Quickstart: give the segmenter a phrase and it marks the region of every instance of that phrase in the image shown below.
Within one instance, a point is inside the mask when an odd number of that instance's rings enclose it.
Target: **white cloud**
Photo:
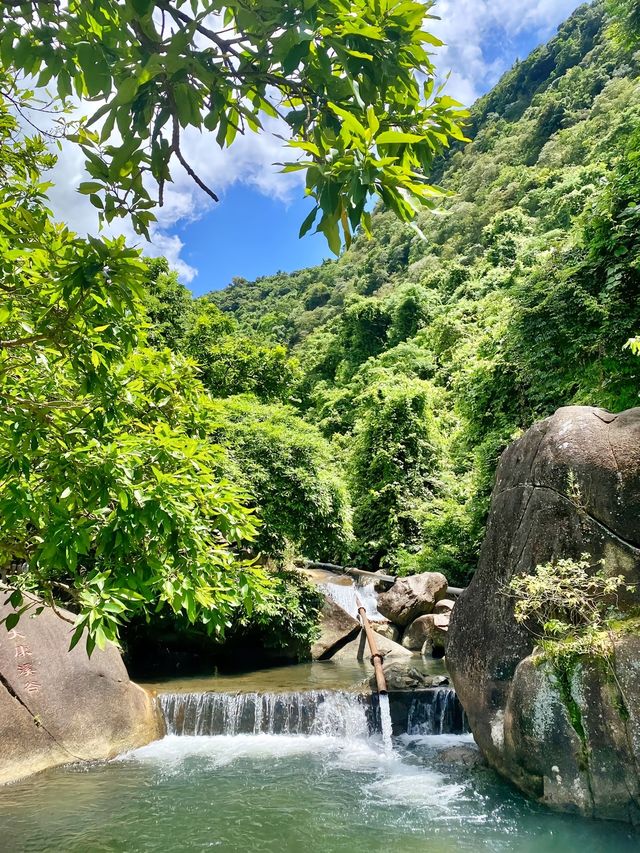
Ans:
[[[439,72],[442,76],[451,71],[447,87],[449,93],[468,106],[494,83],[515,59],[514,40],[524,32],[534,32],[538,41],[548,37],[558,24],[579,4],[578,0],[440,0],[434,11],[441,19],[431,22],[431,30],[446,42],[446,46],[438,51],[435,60]],[[288,203],[301,189],[301,173],[279,174],[280,167],[273,164],[291,158],[291,152],[277,135],[287,136],[286,124],[276,120],[267,120],[264,134],[249,133],[236,139],[230,149],[220,150],[212,134],[186,130],[181,147],[185,157],[204,181],[221,196],[224,205],[224,192],[237,183],[248,185],[264,195]],[[134,234],[128,221],[117,221],[104,231],[108,234],[124,234],[131,243],[142,245],[146,254],[165,255],[184,281],[189,283],[198,272],[182,259],[183,243],[175,233],[175,226],[202,217],[214,204],[193,182],[178,163],[173,166],[174,183],[166,187],[164,207],[157,211],[158,223],[153,227],[150,245]],[[78,194],[76,188],[84,178],[83,157],[77,146],[65,145],[52,175],[55,186],[50,195],[55,214],[80,234],[97,232],[98,224],[97,212],[85,197]]]
[[[441,20],[432,22],[431,30],[445,42],[445,47],[437,51],[436,62],[439,72],[444,74],[453,69],[448,88],[452,96],[468,105],[490,88],[513,63],[516,58],[514,40],[524,32],[534,32],[537,42],[548,38],[559,24],[580,4],[580,0],[440,0],[433,11]]]

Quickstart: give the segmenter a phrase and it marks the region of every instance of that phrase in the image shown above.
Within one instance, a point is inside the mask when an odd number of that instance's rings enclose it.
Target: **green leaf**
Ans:
[[[376,144],[382,145],[385,144],[411,144],[423,141],[426,137],[411,133],[389,130],[391,131],[385,131],[377,136],[375,139]]]
[[[367,134],[366,129],[354,115],[348,111],[329,101],[328,106],[337,116],[342,117],[344,125],[348,128],[348,130],[363,138],[365,138]]]
[[[299,238],[304,237],[312,227],[314,223],[319,210],[318,206],[315,206],[311,211],[305,218],[300,228],[299,233]]]
[[[17,613],[10,613],[5,620],[5,626],[8,631],[16,627],[20,619],[20,615]]]

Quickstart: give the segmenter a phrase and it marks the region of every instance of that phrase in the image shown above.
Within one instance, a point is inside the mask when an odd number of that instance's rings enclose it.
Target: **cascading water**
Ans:
[[[362,738],[381,732],[386,752],[391,749],[393,724],[389,697],[385,695],[377,697],[345,691],[316,691],[277,693],[228,693],[216,692],[159,694],[158,701],[164,717],[168,734],[202,736],[250,734],[291,735],[327,735],[349,739]],[[408,703],[392,698],[396,731],[424,735],[459,734],[468,731],[463,712],[453,688],[442,687],[415,692]],[[404,706],[404,714],[399,713]]]
[[[329,598],[339,605],[347,612],[355,618],[358,614],[358,608],[357,599],[359,598],[366,610],[367,617],[373,621],[380,621],[386,619],[379,612],[377,606],[377,595],[374,589],[374,584],[369,581],[359,581],[348,583],[337,583],[329,582],[320,584],[319,587],[325,594]]]
[[[386,755],[390,755],[393,751],[392,733],[393,734],[389,700],[388,694],[379,694],[379,706],[383,746]]]
[[[367,736],[369,732],[367,697],[344,691],[307,691],[305,692],[260,694],[256,693],[234,694],[209,692],[161,694],[158,698],[165,720],[168,734],[207,736],[222,734],[319,734],[347,737]]]
[[[416,692],[411,701],[409,708],[407,720],[407,734],[426,735],[461,734],[468,733],[469,729],[465,713],[458,699],[454,689],[450,687],[439,687],[431,690]]]

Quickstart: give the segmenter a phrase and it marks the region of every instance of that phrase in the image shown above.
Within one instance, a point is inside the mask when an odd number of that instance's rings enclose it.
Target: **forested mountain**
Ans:
[[[282,440],[309,447],[311,432],[324,478],[311,475],[315,487],[333,483],[330,503],[301,486],[296,510],[273,493],[273,507],[298,517],[299,532],[288,539],[309,556],[339,557],[400,572],[439,570],[462,583],[473,570],[482,535],[489,494],[499,453],[525,428],[565,404],[591,404],[619,410],[638,403],[639,361],[624,344],[640,329],[639,279],[640,99],[638,53],[613,38],[603,2],[578,8],[552,41],[515,66],[472,110],[468,142],[439,163],[436,176],[449,194],[436,214],[424,214],[414,230],[380,208],[374,215],[374,239],[360,235],[339,260],[294,273],[235,283],[179,310],[179,322],[193,314],[177,345],[200,361],[206,386],[220,397],[249,392],[263,401],[219,403],[235,425],[226,438],[234,444],[243,415],[267,427],[276,406],[276,422],[287,426],[271,442],[272,471],[264,472],[264,447],[247,468],[247,432],[240,453],[261,513],[266,482],[291,469],[274,448]],[[189,302],[187,293],[164,273],[156,282],[156,322],[175,336],[176,323],[167,323],[167,288]],[[302,531],[312,518],[303,507],[323,508],[325,526],[337,507],[332,536],[323,527],[307,549]],[[349,527],[341,478],[345,481],[353,510],[353,538]]]
[[[638,251],[640,164],[637,158],[640,96],[637,80],[638,57],[610,42],[603,4],[580,7],[552,41],[515,66],[472,110],[472,141],[440,165],[444,187],[452,193],[438,215],[427,214],[420,222],[423,237],[380,210],[374,217],[374,239],[360,238],[337,262],[248,282],[240,280],[208,298],[247,329],[291,347],[304,369],[292,396],[294,404],[335,443],[336,452],[344,458],[352,496],[358,559],[411,568],[440,568],[460,579],[472,570],[482,530],[486,502],[498,454],[519,431],[561,405],[584,402],[619,410],[638,402],[638,365],[624,344],[640,326]]]

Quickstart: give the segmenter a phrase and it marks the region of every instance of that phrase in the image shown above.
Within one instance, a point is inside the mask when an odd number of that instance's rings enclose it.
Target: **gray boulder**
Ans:
[[[399,578],[388,591],[380,593],[378,597],[378,609],[380,613],[394,623],[402,627],[406,627],[418,617],[432,612],[437,601],[445,597],[448,583],[446,577],[439,573],[424,573],[403,578]]]
[[[450,618],[449,614],[433,614],[424,618],[429,619],[425,626],[426,632],[425,641],[421,649],[421,654],[426,657],[440,651],[440,657],[446,651]]]
[[[417,618],[406,630],[402,639],[402,645],[411,650],[421,650],[426,643],[430,647],[444,648],[449,622],[449,614],[428,614]]]
[[[640,743],[640,680],[638,676],[638,629],[627,623],[632,636],[620,635],[615,640],[616,680],[607,667],[582,660],[568,674],[537,665],[532,634],[514,620],[514,600],[503,592],[513,576],[532,572],[537,565],[558,558],[577,558],[588,552],[595,562],[604,558],[607,572],[623,575],[631,585],[640,582],[640,408],[616,415],[591,407],[566,407],[536,425],[505,451],[499,464],[486,533],[476,574],[452,611],[447,647],[447,665],[477,742],[490,764],[523,790],[562,810],[637,821],[639,812],[637,748]],[[640,604],[640,586],[620,594],[619,607],[630,612]]]
[[[331,658],[336,651],[351,640],[355,638],[361,629],[359,622],[332,600],[326,596],[320,617],[320,635],[311,647],[311,655],[314,660],[325,660]]]
[[[117,648],[111,644],[103,651],[96,649],[90,659],[81,641],[72,651],[68,650],[72,626],[48,607],[35,616],[36,599],[33,610],[24,614],[15,628],[8,630],[0,624],[0,783],[6,783],[59,764],[111,758],[120,753],[146,744],[162,735],[163,725],[150,694],[130,680]],[[10,592],[3,588],[0,592],[0,619],[14,612],[5,602]],[[72,614],[61,611],[63,617],[73,619]]]
[[[460,744],[462,745],[450,746],[438,751],[437,756],[437,760],[444,764],[458,764],[470,768],[483,767],[486,763],[482,754],[476,746],[471,744]]]

